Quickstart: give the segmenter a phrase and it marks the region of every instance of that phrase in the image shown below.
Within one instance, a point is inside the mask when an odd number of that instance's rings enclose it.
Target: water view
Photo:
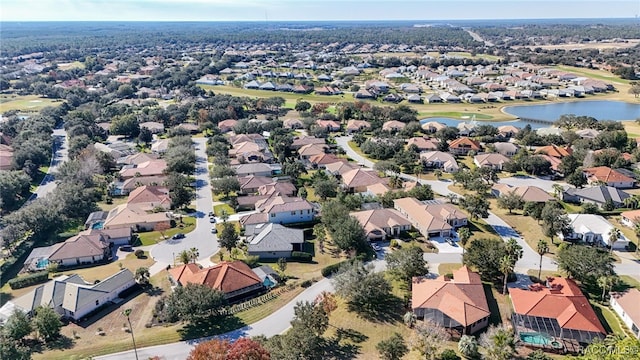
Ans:
[[[564,114],[571,114],[594,117],[599,120],[614,120],[618,121],[627,120],[634,120],[640,117],[640,104],[635,104],[617,101],[576,101],[574,102],[562,102],[550,104],[532,105],[510,106],[504,108],[505,112],[523,119],[530,119],[546,121],[554,121]]]

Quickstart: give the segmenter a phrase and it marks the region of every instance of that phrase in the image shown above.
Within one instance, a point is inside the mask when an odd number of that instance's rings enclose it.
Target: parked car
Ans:
[[[217,228],[215,226],[211,229],[211,233],[213,234],[217,234]]]
[[[120,250],[124,251],[129,252],[133,251],[133,247],[130,245],[122,245],[120,248]]]
[[[448,244],[454,247],[457,247],[457,245],[451,238],[447,238],[446,241]]]
[[[208,216],[210,217],[210,218],[215,216],[214,212],[209,212]]]
[[[210,223],[216,223],[216,221],[215,217],[210,217],[209,220]]]
[[[173,238],[171,239],[181,239],[185,238],[185,235],[182,233],[177,233],[171,237]]]
[[[372,245],[373,250],[376,251],[380,251],[381,249],[381,248],[378,244],[374,243]]]

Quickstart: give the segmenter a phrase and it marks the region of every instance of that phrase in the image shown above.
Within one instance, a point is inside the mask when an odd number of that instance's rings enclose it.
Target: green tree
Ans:
[[[219,245],[224,248],[229,252],[234,248],[235,248],[238,242],[239,238],[234,223],[224,222],[222,225],[222,230],[218,238]]]
[[[213,190],[216,194],[224,194],[224,198],[228,198],[230,193],[240,190],[240,184],[237,178],[233,176],[228,176],[221,178],[212,180],[211,183]]]
[[[0,359],[23,360],[31,360],[31,349],[28,347],[22,345],[19,341],[7,336],[2,332],[0,332]]]
[[[334,219],[335,222],[339,223],[338,227],[331,233],[333,242],[341,251],[351,251],[353,250],[361,252],[366,250],[367,246],[367,240],[365,232],[362,226],[358,220],[351,216],[349,216],[345,219],[341,220]]]
[[[535,351],[530,353],[527,357],[526,360],[552,360],[554,359],[547,355],[541,350],[539,349]]]
[[[542,218],[542,211],[545,204],[544,203],[532,202],[525,202],[524,207],[523,215],[529,216],[539,222]]]
[[[134,138],[139,135],[141,130],[137,119],[135,115],[131,114],[126,114],[128,115],[117,116],[111,120],[110,132],[115,135],[122,135],[126,136],[130,138]]]
[[[59,337],[62,326],[59,316],[54,310],[48,307],[39,306],[35,311],[35,315],[32,320],[33,327],[36,331],[39,337],[43,339],[46,343]]]
[[[191,255],[188,250],[184,250],[178,253],[178,258],[181,263],[185,264],[185,265],[190,263],[191,261]]]
[[[512,210],[518,209],[522,209],[524,205],[523,197],[519,195],[512,191],[502,195],[498,198],[497,203],[499,207],[504,209],[508,209],[510,214],[512,213]]]
[[[617,228],[613,227],[608,234],[608,240],[610,249],[610,253],[614,252],[613,251],[614,245],[620,239],[621,235],[621,231]]]
[[[460,205],[468,212],[473,220],[480,218],[485,218],[489,216],[488,210],[490,205],[486,197],[479,194],[472,194],[466,196],[460,200]]]
[[[149,283],[150,277],[150,273],[148,268],[146,267],[140,267],[136,269],[135,275],[135,279],[138,284],[144,285],[148,285]]]
[[[20,200],[25,198],[29,193],[31,178],[24,171],[20,170],[18,171],[0,171],[0,208],[6,211],[13,210],[18,206]]]
[[[477,239],[472,242],[463,256],[463,263],[468,266],[476,269],[481,275],[483,279],[491,281],[498,279],[501,275],[500,266],[500,262],[503,257],[507,255],[504,242],[500,239],[492,238],[480,238],[482,239]]]
[[[539,268],[538,279],[540,279],[541,275],[541,270],[542,266],[543,258],[544,255],[549,252],[549,244],[544,240],[540,239],[537,244],[536,250],[540,257],[539,262]]]
[[[311,104],[308,102],[303,100],[299,100],[296,102],[295,109],[296,111],[300,113],[301,112],[305,112],[311,109]]]
[[[629,351],[610,351],[614,349],[618,350],[627,349],[631,350],[640,348],[640,340],[631,337],[616,335],[618,334],[609,334],[604,340],[594,339],[589,346],[586,347],[579,358],[581,360],[626,360],[630,359],[630,355]]]
[[[280,273],[283,274],[285,273],[287,266],[287,262],[286,258],[279,258],[277,261],[277,266]]]
[[[466,335],[462,335],[458,342],[458,351],[467,359],[475,359],[479,358],[478,343],[474,336]]]
[[[338,182],[333,178],[328,178],[330,179],[325,179],[314,182],[314,185],[313,185],[316,196],[318,196],[323,201],[330,197],[335,197],[337,194]]]
[[[480,344],[485,350],[485,359],[492,360],[508,360],[512,359],[515,352],[515,338],[512,330],[503,325],[497,326],[492,325],[486,332],[481,335],[480,340]]]
[[[21,340],[32,332],[33,328],[26,313],[18,310],[14,310],[14,311],[9,317],[6,321],[2,330],[4,331],[5,335],[15,340]]]
[[[221,311],[226,307],[227,303],[223,292],[205,285],[188,283],[186,286],[179,286],[174,289],[173,293],[165,299],[165,305],[169,318],[176,318],[182,321],[187,321],[193,323],[197,323],[221,315]]]
[[[297,329],[306,328],[312,331],[317,336],[322,336],[328,327],[329,321],[328,315],[323,307],[310,302],[304,301],[306,302],[297,302],[294,308],[294,317],[290,324]]]
[[[422,249],[416,246],[411,246],[397,250],[386,255],[387,266],[390,274],[405,284],[410,290],[413,277],[426,275],[428,271],[427,263],[424,258]]]
[[[386,308],[391,290],[391,286],[382,273],[375,273],[358,261],[343,264],[333,279],[335,289],[337,294],[346,300],[349,309],[365,316],[374,314]]]
[[[573,172],[569,174],[565,177],[566,182],[576,187],[576,188],[580,188],[586,184],[587,180],[584,175],[580,169],[578,169]]]
[[[560,206],[560,205],[554,202],[549,202],[544,205],[541,214],[541,218],[543,223],[542,228],[544,234],[550,238],[552,242],[555,235],[559,233],[567,233],[570,229],[570,221],[564,210]]]
[[[195,193],[194,189],[190,187],[189,180],[185,175],[177,173],[170,173],[167,180],[167,185],[172,203],[171,204],[172,208],[179,209],[189,205],[194,197]]]
[[[400,359],[407,354],[409,350],[405,342],[403,337],[399,333],[395,332],[387,339],[382,340],[376,344],[376,349],[379,354],[381,359],[386,360],[396,360]]]
[[[613,260],[608,252],[592,247],[577,245],[562,246],[558,252],[556,257],[559,268],[567,273],[569,277],[573,278],[580,282],[594,284],[597,278],[613,274]]]
[[[602,292],[601,301],[605,301],[607,290],[610,290],[618,281],[618,277],[615,275],[602,275],[604,276],[600,276],[597,280],[597,284],[602,290]]]
[[[463,251],[463,255],[464,255],[465,249],[468,242],[471,237],[471,232],[468,227],[463,227],[459,229],[458,228],[457,234],[458,232],[458,237],[462,246]]]

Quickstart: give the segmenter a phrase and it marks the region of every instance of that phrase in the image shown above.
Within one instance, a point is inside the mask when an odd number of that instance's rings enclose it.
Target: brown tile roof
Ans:
[[[161,159],[157,159],[144,162],[139,164],[133,168],[123,168],[120,172],[120,176],[123,178],[130,178],[140,176],[154,176],[163,174],[167,166],[165,160]]]
[[[256,213],[243,216],[239,219],[240,223],[244,226],[248,225],[255,224],[267,223],[269,218],[269,214],[259,212],[261,213]],[[262,200],[258,200],[256,204],[256,207],[259,202]]]
[[[433,207],[431,211],[427,211],[427,206],[414,198],[408,197],[394,200],[394,208],[405,214],[412,223],[412,225],[422,231],[434,231],[451,230],[452,226],[447,222],[442,214],[451,214],[451,211],[442,211],[445,209],[437,209]]]
[[[301,146],[298,150],[298,154],[302,156],[312,156],[325,153],[325,152],[328,147],[327,145],[323,144],[308,144]]]
[[[291,182],[285,181],[279,181],[273,182],[260,186],[257,192],[262,195],[274,195],[272,194],[280,195],[284,195],[288,196],[292,195],[296,192],[296,188]]]
[[[548,154],[540,154],[542,155],[538,155],[546,160],[551,164],[551,168],[555,171],[559,171],[559,165],[561,164],[562,160],[559,158],[547,155]]]
[[[606,332],[586,297],[583,294],[573,280],[559,277],[548,279],[548,287],[542,286],[532,287],[533,290],[511,289],[510,294],[513,305],[514,312],[518,314],[556,319],[562,328],[594,332],[598,332],[606,334]]]
[[[395,120],[385,122],[382,126],[382,130],[391,131],[395,131],[403,129],[406,125],[405,123]]]
[[[488,153],[486,154],[481,154],[474,157],[475,162],[481,166],[485,166],[486,165],[491,166],[502,165],[506,163],[511,162],[511,159],[499,153]]]
[[[471,150],[477,151],[481,150],[481,148],[480,143],[474,140],[467,137],[460,137],[450,142],[449,147],[452,148],[467,148]]]
[[[387,181],[379,177],[375,171],[359,168],[357,168],[346,172],[342,174],[342,182],[348,187],[354,188],[359,187],[372,185],[378,183],[386,183]]]
[[[345,129],[355,131],[363,129],[368,129],[372,126],[371,125],[368,121],[360,120],[348,120],[347,124]]]
[[[167,208],[171,206],[171,200],[168,188],[159,186],[153,186],[143,185],[133,190],[128,196],[127,203],[134,204],[147,205],[150,211],[157,206],[161,206]]]
[[[469,270],[466,266],[464,266],[453,273],[453,279],[448,279],[443,276],[434,279],[414,278],[412,289],[412,305],[413,309],[423,308],[436,309],[440,311],[464,326],[468,326],[491,315],[482,283],[478,274]]]
[[[634,210],[622,212],[620,215],[625,218],[628,219],[635,224],[636,223],[640,223],[640,209],[638,210]]]
[[[421,137],[414,137],[407,140],[407,146],[415,145],[421,150],[437,150],[437,144],[440,142],[436,139],[427,138]]]
[[[121,163],[126,164],[140,164],[144,162],[150,161],[158,159],[158,155],[156,154],[144,153],[138,153],[127,156],[121,161]]]
[[[599,167],[587,168],[583,170],[583,171],[588,178],[593,181],[601,181],[606,183],[611,182],[635,182],[635,180],[617,171],[605,166],[601,166]]]
[[[305,145],[310,144],[324,144],[326,143],[325,139],[321,138],[317,138],[312,136],[300,136],[298,137],[294,137],[292,144],[292,148],[299,148]]]
[[[543,202],[554,201],[555,198],[542,189],[538,187],[534,186],[527,186],[513,187],[507,184],[502,184],[498,183],[500,184],[496,184],[491,188],[498,190],[501,194],[501,195],[508,192],[512,192],[522,197],[523,200],[527,202]]]
[[[347,172],[356,169],[360,168],[359,167],[358,165],[347,162],[342,161],[338,161],[338,162],[327,164],[324,168],[329,172],[333,174],[342,175]]]
[[[233,262],[222,262],[212,267],[200,269],[197,264],[192,263],[169,269],[169,272],[173,279],[183,285],[189,283],[205,285],[214,289],[220,290],[226,294],[262,283],[260,279],[243,261],[235,261]]]
[[[340,158],[333,154],[321,153],[322,154],[317,154],[310,157],[309,160],[310,163],[318,165],[324,165],[342,161],[343,162],[348,162],[348,160],[343,158]]]
[[[218,126],[219,129],[224,131],[228,131],[234,128],[237,123],[237,120],[232,119],[228,119],[226,120],[220,121],[217,126]]]
[[[253,189],[259,189],[260,187],[273,182],[273,179],[270,177],[263,176],[247,175],[249,176],[239,177],[238,178],[239,183],[242,190]]]
[[[554,144],[546,146],[544,146],[537,149],[536,149],[535,153],[538,154],[546,154],[550,156],[558,158],[562,158],[572,154],[572,149],[569,147],[560,147]]]
[[[410,226],[411,224],[409,220],[404,217],[401,213],[394,209],[384,208],[386,209],[378,209],[354,212],[351,212],[350,215],[357,219],[363,227],[367,233],[377,230],[384,231],[384,228],[391,228],[395,226]]]

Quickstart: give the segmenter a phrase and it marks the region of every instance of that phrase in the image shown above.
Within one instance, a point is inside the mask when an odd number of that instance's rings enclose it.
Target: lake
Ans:
[[[477,120],[478,125],[485,123],[496,127],[506,125],[511,125],[522,128],[528,124],[534,129],[552,126],[548,122],[556,121],[561,115],[570,114],[588,116],[594,117],[599,120],[613,120],[617,121],[628,120],[634,120],[640,117],[640,104],[634,104],[616,101],[576,101],[572,102],[562,102],[550,104],[528,105],[508,106],[504,108],[504,112],[520,118],[519,120],[505,121],[485,121]],[[456,127],[460,122],[467,121],[471,119],[461,119],[437,117],[419,120],[421,124],[432,121],[436,121],[446,125]],[[530,119],[535,121],[526,121]]]
[[[510,106],[503,108],[504,112],[518,117],[522,119],[530,119],[546,121],[556,121],[561,115],[570,114],[595,117],[598,120],[614,120],[618,121],[627,120],[634,120],[640,117],[640,104],[634,104],[617,101],[575,101],[573,102],[562,102],[550,104]]]

